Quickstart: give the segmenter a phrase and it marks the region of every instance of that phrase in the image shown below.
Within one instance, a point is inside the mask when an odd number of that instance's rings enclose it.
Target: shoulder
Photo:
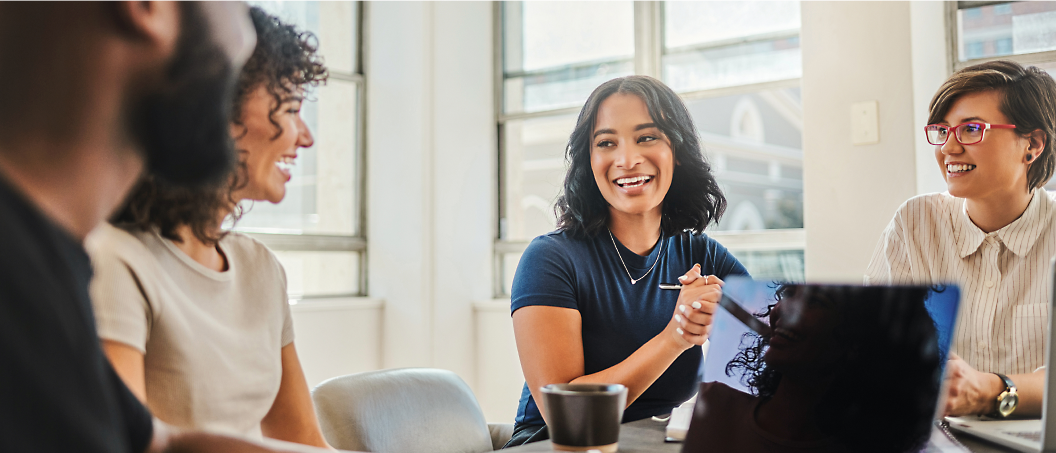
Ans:
[[[701,384],[700,390],[702,399],[709,404],[738,404],[753,401],[756,397],[747,393],[734,389],[723,383],[719,382],[709,382]]]
[[[155,262],[153,254],[144,242],[135,234],[105,222],[94,229],[85,240],[85,247],[95,266],[106,266],[122,262],[137,270],[142,270]]]
[[[220,244],[223,249],[230,255],[229,259],[236,260],[242,264],[255,267],[262,266],[272,266],[281,269],[281,265],[273,252],[265,245],[260,241],[245,234],[238,232],[230,231],[221,239]]]
[[[557,260],[568,261],[571,257],[582,253],[587,249],[586,245],[589,239],[577,238],[564,231],[554,231],[534,238],[525,249],[524,257],[535,259]]]

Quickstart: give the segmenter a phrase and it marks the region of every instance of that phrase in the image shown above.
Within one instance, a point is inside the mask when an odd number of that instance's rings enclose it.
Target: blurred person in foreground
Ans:
[[[104,351],[119,376],[157,418],[176,427],[208,430],[259,439],[265,437],[328,448],[316,418],[309,390],[296,352],[284,270],[274,254],[261,243],[241,233],[220,229],[225,219],[238,220],[241,200],[282,201],[298,149],[313,145],[313,137],[299,114],[306,89],[326,81],[327,75],[313,35],[286,24],[257,6],[249,10],[257,38],[255,49],[240,73],[230,123],[240,163],[216,186],[183,188],[149,175],[137,185],[112,225],[102,224],[86,242],[96,273],[91,285],[91,295]]]
[[[725,367],[727,377],[737,377],[750,393],[743,392],[718,381],[701,383],[700,396],[694,407],[694,420],[684,444],[684,452],[713,451],[750,453],[775,452],[831,452],[894,453],[919,452],[929,438],[941,381],[942,363],[937,328],[925,307],[928,287],[875,287],[783,284],[777,287],[772,303],[757,318],[767,319],[774,332],[768,338],[751,332],[742,335],[739,352]]]
[[[227,123],[234,77],[252,48],[254,38],[244,5],[238,3],[86,2],[1,2],[0,7],[0,103],[6,107],[0,111],[0,355],[0,452],[28,452],[271,451],[233,438],[175,430],[152,420],[151,415],[121,381],[102,354],[87,290],[92,270],[81,241],[119,204],[145,168],[175,184],[195,185],[215,180],[228,172],[234,160]]]
[[[954,337],[947,377],[946,415],[1038,416],[1041,412],[1045,378],[1044,370],[1051,270],[1050,261],[1056,252],[1056,198],[1042,187],[1049,181],[1056,166],[1056,81],[1043,70],[1009,61],[992,61],[964,68],[951,76],[932,98],[925,132],[949,191],[918,196],[903,203],[882,235],[867,270],[866,282],[881,284],[922,284],[956,282],[961,286],[963,299]]]

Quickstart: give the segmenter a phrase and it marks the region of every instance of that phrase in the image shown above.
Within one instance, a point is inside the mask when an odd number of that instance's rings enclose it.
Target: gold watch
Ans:
[[[1004,382],[1006,389],[998,395],[996,401],[997,404],[995,413],[993,415],[997,418],[1008,418],[1014,411],[1018,404],[1018,395],[1016,387],[1012,380],[1006,376],[998,373],[994,373]]]

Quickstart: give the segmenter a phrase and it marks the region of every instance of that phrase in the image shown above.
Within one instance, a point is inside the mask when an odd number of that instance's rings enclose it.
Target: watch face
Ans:
[[[1006,393],[1001,400],[998,406],[998,410],[1000,414],[1004,417],[1011,415],[1018,403],[1018,395],[1011,393]]]

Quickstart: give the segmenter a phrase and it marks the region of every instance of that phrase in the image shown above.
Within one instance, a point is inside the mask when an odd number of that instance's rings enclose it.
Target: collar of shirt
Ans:
[[[1036,189],[1026,209],[1021,216],[1011,223],[993,233],[1011,251],[1018,256],[1023,257],[1030,251],[1044,228],[1042,220],[1050,216],[1053,208],[1052,201],[1043,189]],[[960,212],[953,215],[953,223],[955,236],[960,257],[964,258],[976,252],[988,235],[972,222],[968,215],[965,200],[960,198]]]

